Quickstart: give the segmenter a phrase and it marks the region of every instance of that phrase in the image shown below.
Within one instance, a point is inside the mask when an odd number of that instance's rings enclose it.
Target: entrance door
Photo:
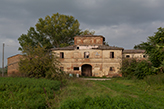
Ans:
[[[92,66],[88,64],[84,64],[83,66],[82,64],[82,76],[92,76]]]

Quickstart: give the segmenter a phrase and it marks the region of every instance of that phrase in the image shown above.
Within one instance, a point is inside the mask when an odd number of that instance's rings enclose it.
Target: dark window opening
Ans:
[[[115,70],[114,67],[110,67],[110,71],[114,71]]]
[[[79,47],[76,48],[79,49]]]
[[[143,58],[146,58],[146,55],[143,55]]]
[[[126,55],[126,58],[130,58],[130,55]]]
[[[74,70],[79,70],[79,67],[74,67]]]
[[[64,52],[60,52],[60,58],[64,58]]]
[[[84,52],[84,58],[89,58],[89,52]]]
[[[60,67],[60,70],[63,71],[64,71],[64,67]]]
[[[110,52],[110,58],[114,58],[114,52]]]

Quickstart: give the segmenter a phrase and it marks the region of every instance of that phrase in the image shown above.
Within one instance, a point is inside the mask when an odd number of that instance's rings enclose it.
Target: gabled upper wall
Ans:
[[[104,45],[105,38],[103,36],[99,35],[85,35],[81,36],[75,36],[74,39],[74,45]]]

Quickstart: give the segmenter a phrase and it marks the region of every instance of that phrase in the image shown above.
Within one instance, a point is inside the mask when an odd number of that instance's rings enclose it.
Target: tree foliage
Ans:
[[[86,29],[87,30],[81,31],[80,35],[94,35],[95,33],[95,31],[90,31]]]
[[[34,48],[30,46],[28,46],[24,47],[23,54],[24,52],[24,54],[21,60],[20,59],[19,67],[19,71],[25,76],[29,77],[44,78],[52,79],[61,80],[61,79],[63,75],[64,74],[60,71],[59,67],[60,63],[58,62],[57,57],[55,57],[56,55],[51,52],[47,52],[47,50],[45,50],[45,47],[40,47],[38,44],[38,46]]]
[[[149,61],[145,60],[138,60],[135,58],[129,58],[127,59],[123,59],[123,61],[122,65],[121,70],[123,77],[131,78],[144,79],[144,77],[147,77],[145,76],[150,75],[154,73],[151,67],[151,63]]]
[[[154,36],[149,36],[147,40],[147,42],[142,42],[141,44],[137,45],[134,46],[135,49],[142,49],[146,51],[146,55],[147,53],[149,57],[149,59],[152,63],[154,67],[160,67],[160,66],[164,60],[164,28],[159,27],[157,33],[156,31]]]
[[[76,19],[72,16],[64,15],[57,13],[58,14],[54,14],[51,16],[46,16],[45,19],[39,18],[39,19],[35,26],[37,28],[32,27],[29,29],[27,34],[22,34],[18,39],[19,42],[21,47],[19,47],[19,50],[23,50],[26,45],[30,45],[33,47],[39,45],[42,47],[50,48],[55,47],[60,47],[60,45],[64,43],[68,45],[72,44],[74,36],[79,35],[80,33],[79,25],[80,27],[80,25],[77,19]]]

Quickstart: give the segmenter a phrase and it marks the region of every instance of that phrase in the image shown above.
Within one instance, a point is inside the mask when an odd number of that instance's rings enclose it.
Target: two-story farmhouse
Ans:
[[[104,45],[105,38],[103,36],[99,35],[87,35],[85,36],[78,36],[74,37],[74,45],[69,46],[67,47],[57,48],[53,48],[52,51],[56,53],[59,58],[59,60],[61,63],[60,69],[66,72],[67,73],[79,74],[85,76],[101,76],[99,77],[106,76],[111,76],[120,75],[119,70],[121,66],[123,58],[135,58],[139,60],[146,59],[145,51],[143,50],[123,50],[125,49],[119,47],[109,46]],[[19,74],[19,66],[18,64],[22,55],[18,54],[8,58],[8,75],[14,75]]]
[[[99,35],[95,35],[89,36],[91,35],[87,35],[83,36],[75,36],[74,39],[74,45],[66,47],[58,48],[53,48],[52,51],[56,53],[60,59],[61,64],[60,68],[64,71],[70,73],[83,75],[81,76],[101,76],[99,77],[106,76],[110,76],[119,74],[119,70],[121,66],[122,60],[122,54],[124,49],[122,48],[117,47],[109,46],[104,45],[105,38],[103,36]]]

